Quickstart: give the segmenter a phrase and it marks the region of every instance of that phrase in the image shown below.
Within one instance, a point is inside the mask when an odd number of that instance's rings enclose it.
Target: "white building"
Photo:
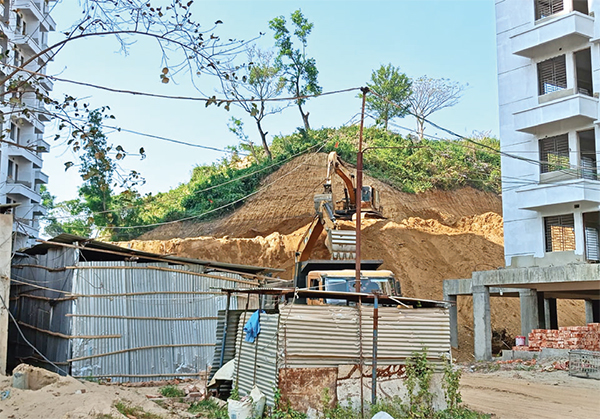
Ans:
[[[502,156],[504,236],[506,265],[514,267],[564,265],[569,262],[600,261],[598,242],[600,191],[597,162],[600,143],[598,98],[600,90],[600,18],[600,0],[496,0],[496,13],[501,150],[506,154]]]
[[[600,264],[586,262],[600,262],[599,233],[600,184],[598,173],[600,142],[598,97],[600,92],[600,0],[495,0],[496,16],[500,126],[505,259],[507,269],[473,272],[470,279],[444,280],[444,300],[455,301],[460,296],[473,296],[474,354],[476,359],[492,359],[490,297],[520,297],[521,334],[526,336],[534,329],[557,329],[560,323],[557,308],[557,299],[585,300],[586,323],[600,321]],[[458,346],[457,307],[450,308],[452,346]]]
[[[20,203],[13,211],[15,237],[14,248],[19,248],[31,244],[38,235],[39,229],[38,218],[45,213],[45,208],[41,205],[40,186],[47,183],[49,177],[41,171],[43,154],[49,151],[50,145],[43,140],[45,122],[50,120],[42,103],[34,92],[21,91],[9,92],[9,82],[0,86],[4,106],[0,105],[0,110],[3,114],[2,128],[3,140],[0,144],[0,204]],[[37,56],[31,63],[25,65],[25,69],[45,74],[45,64],[50,58],[47,54],[39,55],[47,46],[47,36],[49,31],[55,30],[55,23],[49,14],[50,5],[48,0],[1,0],[0,5],[0,51],[8,56],[3,56],[4,65],[0,69],[0,77],[4,78],[16,67],[20,67],[32,57]],[[36,76],[35,87],[46,93],[52,90],[52,82],[48,79]],[[14,78],[29,78],[30,74],[22,72]],[[23,108],[29,111],[23,113]]]

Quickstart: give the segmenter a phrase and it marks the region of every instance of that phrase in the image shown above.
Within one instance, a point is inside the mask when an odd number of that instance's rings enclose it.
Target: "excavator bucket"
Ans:
[[[332,259],[342,260],[349,259],[356,259],[356,232],[353,230],[329,230],[327,233],[327,237],[326,244],[332,256]]]

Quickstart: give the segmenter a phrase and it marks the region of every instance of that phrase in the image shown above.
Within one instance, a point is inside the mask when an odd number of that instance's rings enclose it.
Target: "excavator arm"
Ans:
[[[325,188],[331,190],[333,172],[336,173],[342,179],[345,184],[345,188],[348,194],[349,199],[349,203],[352,208],[355,208],[356,204],[356,189],[354,176],[344,165],[335,151],[329,153],[327,165],[327,174],[325,184]]]

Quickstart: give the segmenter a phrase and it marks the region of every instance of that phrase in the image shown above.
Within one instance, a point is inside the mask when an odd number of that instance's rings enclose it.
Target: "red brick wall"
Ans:
[[[561,327],[557,330],[535,329],[529,334],[529,346],[513,347],[513,350],[528,351],[539,351],[543,348],[564,349],[581,349],[595,351],[600,351],[600,323],[591,323],[586,326]]]

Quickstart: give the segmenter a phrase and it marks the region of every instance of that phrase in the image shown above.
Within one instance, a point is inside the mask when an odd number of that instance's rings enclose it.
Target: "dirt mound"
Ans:
[[[287,163],[263,181],[263,189],[248,199],[242,207],[226,217],[208,222],[189,221],[161,226],[141,236],[140,240],[165,240],[177,237],[181,238],[205,236],[223,237],[227,235],[235,237],[244,237],[267,236],[272,233],[290,234],[308,223],[314,215],[313,194],[321,192],[326,174],[327,155],[323,153],[314,153],[299,157]],[[461,218],[491,212],[501,215],[501,200],[498,195],[469,188],[451,191],[434,190],[419,194],[404,193],[378,180],[365,175],[364,184],[373,186],[379,190],[385,218],[398,222],[409,217],[417,217],[436,220],[448,224],[457,223]],[[343,183],[336,175],[333,186],[334,196],[343,197]]]
[[[151,390],[102,385],[87,381],[80,381],[72,377],[64,377],[46,370],[27,365],[21,365],[14,369],[13,374],[19,372],[27,374],[31,389],[20,389],[12,387],[13,377],[0,377],[0,391],[2,395],[0,406],[0,418],[10,418],[29,419],[50,418],[54,419],[67,418],[73,419],[84,418],[111,418],[124,417],[116,408],[117,403],[134,406],[146,412],[153,417],[166,419],[178,417],[163,409],[156,404],[148,400],[145,395]]]

